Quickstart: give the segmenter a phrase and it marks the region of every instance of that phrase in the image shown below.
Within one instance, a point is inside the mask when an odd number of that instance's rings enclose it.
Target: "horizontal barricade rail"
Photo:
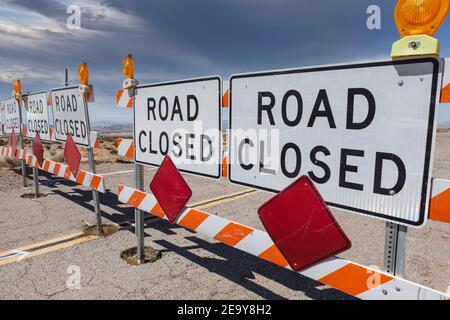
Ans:
[[[362,299],[435,299],[444,300],[449,298],[446,294],[385,273],[355,263],[338,257],[333,257],[300,272],[300,274],[355,297]],[[267,233],[232,221],[197,210],[185,207],[175,223],[180,226],[188,229],[235,248],[243,251],[280,266],[292,270],[283,256]],[[119,184],[118,191],[118,197],[119,201],[163,219],[167,219],[161,207],[153,195]]]
[[[60,177],[74,182],[100,192],[105,193],[105,185],[103,177],[80,169],[76,177],[73,175],[68,165],[67,165],[50,160],[44,159],[41,168],[39,165],[36,157],[33,155],[21,149],[17,149],[16,158],[21,160],[25,160],[27,165],[31,167],[37,168]],[[0,147],[0,155],[12,157],[12,147]]]

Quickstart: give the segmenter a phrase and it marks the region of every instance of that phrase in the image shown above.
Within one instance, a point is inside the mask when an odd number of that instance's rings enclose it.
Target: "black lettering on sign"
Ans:
[[[400,157],[394,154],[390,153],[377,152],[376,155],[375,173],[374,182],[374,187],[373,192],[378,194],[387,195],[395,195],[399,193],[405,185],[406,177],[406,168],[403,162]],[[393,187],[387,188],[381,186],[383,167],[383,161],[391,161],[396,165],[398,172],[397,180]]]
[[[341,168],[339,178],[339,186],[345,188],[361,191],[363,191],[363,185],[361,184],[346,181],[346,173],[351,172],[358,173],[358,167],[353,165],[348,164],[348,156],[360,157],[364,157],[364,150],[345,149],[341,149],[341,158],[340,162]]]
[[[300,172],[301,166],[301,153],[299,148],[296,144],[292,143],[288,143],[283,146],[281,153],[281,169],[284,175],[289,178],[294,178],[298,176]],[[287,169],[286,166],[286,161],[287,151],[290,149],[294,150],[295,154],[295,158],[292,158],[295,164],[294,171],[293,169],[290,173]]]
[[[187,120],[190,121],[194,121],[197,119],[199,110],[199,103],[197,97],[194,95],[188,95],[187,98],[187,107],[188,113]],[[193,104],[190,103],[193,102]]]
[[[311,151],[310,155],[310,159],[313,164],[321,168],[324,172],[323,176],[322,177],[318,177],[313,171],[309,171],[308,174],[309,176],[314,182],[322,184],[328,182],[331,176],[331,171],[328,165],[322,161],[318,160],[317,158],[317,154],[320,153],[325,154],[323,155],[328,156],[330,155],[330,151],[324,146],[319,145],[319,146],[314,147]]]
[[[368,127],[372,122],[374,118],[375,114],[376,105],[374,96],[372,94],[368,89],[361,88],[348,89],[347,115],[347,122],[346,129],[360,130]],[[365,97],[368,103],[368,110],[366,118],[362,122],[356,123],[354,120],[355,96],[360,95]]]
[[[262,125],[262,114],[264,110],[267,114],[268,118],[271,125],[275,125],[275,123],[273,115],[272,110],[275,105],[275,96],[270,92],[258,92],[258,125]],[[269,103],[267,104],[263,104],[263,98],[267,98],[269,99]]]
[[[142,129],[139,133],[138,140],[139,150],[140,148],[141,152],[144,152],[145,153],[147,149],[143,144],[142,141],[142,136],[147,137],[147,133],[143,130]]]
[[[159,141],[159,145],[160,153],[163,155],[167,155],[169,147],[169,140],[167,132],[165,132],[163,131],[160,136]]]
[[[167,120],[168,114],[168,102],[167,98],[163,96],[159,101],[159,113],[160,119],[164,121]],[[163,114],[163,110],[164,108],[164,112]]]
[[[172,149],[172,153],[176,158],[180,158],[182,156],[183,152],[183,150],[180,143],[180,140],[182,137],[180,133],[176,132],[175,134],[174,132],[173,140],[174,148]],[[176,150],[174,149],[178,149],[178,153]]]
[[[303,103],[302,98],[299,92],[295,90],[289,90],[284,96],[282,102],[282,114],[283,122],[287,125],[291,127],[297,126],[300,122],[302,116],[303,108]],[[288,119],[287,111],[287,107],[288,101],[290,97],[295,97],[296,102],[295,107],[296,105],[296,117],[292,120]]]
[[[327,118],[329,125],[330,128],[334,128],[335,130],[336,126],[335,121],[332,112],[331,107],[327,93],[325,89],[321,89],[318,95],[310,118],[307,126],[312,128],[315,122],[317,117],[323,117]],[[325,106],[324,107],[324,110],[320,110],[321,105]]]
[[[212,158],[213,152],[212,141],[210,137],[204,134],[202,134],[201,137],[201,151],[200,149],[201,155],[201,161],[204,162],[208,161]],[[206,142],[207,147],[208,145],[207,151],[208,151],[206,155],[205,154],[205,140]]]
[[[178,96],[176,96],[174,102],[173,111],[171,117],[171,121],[173,121],[176,114],[178,114],[180,122],[181,121],[183,121],[183,118],[181,110],[180,102]]]
[[[195,138],[195,135],[191,133],[192,134],[187,134],[186,139],[186,155],[187,159],[194,160],[195,160],[195,156],[189,151],[192,151],[194,147],[192,140],[193,139]]]
[[[156,120],[156,117],[155,112],[156,102],[154,98],[148,98],[147,101],[147,120],[150,120],[150,114],[154,115],[153,116],[153,120]]]
[[[245,145],[249,145],[250,147],[254,147],[254,143],[248,138],[245,138],[247,139],[242,140],[238,148],[238,160],[241,167],[245,170],[250,170],[252,169],[254,165],[252,164],[245,164],[243,158],[243,153]]]

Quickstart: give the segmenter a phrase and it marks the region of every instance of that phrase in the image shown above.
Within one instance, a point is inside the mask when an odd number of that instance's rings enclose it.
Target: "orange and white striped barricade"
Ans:
[[[100,141],[98,132],[94,131],[91,131],[90,134],[90,139],[91,147],[95,149],[98,149],[100,146]]]
[[[333,257],[300,272],[300,274],[355,297],[362,299],[393,299],[446,300],[450,298],[446,294],[406,280],[402,278],[393,276],[338,257]],[[178,225],[230,246],[291,270],[288,263],[267,233],[205,212],[185,207],[175,222]],[[118,190],[118,201],[162,219],[168,220],[154,195],[137,190],[120,184]]]
[[[0,155],[4,157],[12,157],[12,148],[10,147],[2,146],[4,147],[0,147]]]
[[[116,142],[117,143],[118,153],[119,156],[125,157],[129,159],[134,159],[134,144],[132,139],[130,139],[118,138]]]
[[[68,165],[60,163],[50,160],[44,159],[42,166],[39,166],[37,159],[35,156],[19,148],[16,155],[17,158],[25,161],[29,166],[40,169],[47,172],[55,175],[62,178],[72,181],[78,184],[100,192],[105,193],[105,185],[103,177],[80,169],[76,177],[73,175]]]
[[[230,138],[228,126],[225,128],[222,124],[222,131],[223,129],[222,135],[224,135],[227,140],[227,144],[223,145],[222,168],[222,176],[227,178],[228,174],[228,160],[229,162],[228,146],[229,136]],[[227,111],[226,115],[228,115],[229,109],[229,81],[225,79],[222,83],[222,93],[223,91],[222,100],[222,113],[223,115],[226,109]]]
[[[117,89],[116,99],[116,103],[118,107],[125,108],[133,108],[134,104],[134,97],[130,95],[132,89],[126,90],[128,89],[119,89],[118,91]]]
[[[442,88],[441,92],[440,101],[442,103],[450,103],[450,72],[444,72],[443,77]],[[450,71],[450,58],[445,58],[444,60],[445,68]]]
[[[450,180],[440,179],[432,179],[432,198],[430,204],[429,218],[432,220],[448,223],[450,223]]]

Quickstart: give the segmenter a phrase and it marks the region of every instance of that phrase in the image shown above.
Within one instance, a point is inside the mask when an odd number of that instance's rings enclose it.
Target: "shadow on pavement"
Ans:
[[[339,291],[325,286],[318,282],[286,269],[270,263],[245,252],[230,247],[221,243],[211,243],[195,236],[195,232],[188,230],[193,236],[186,236],[185,239],[196,244],[195,246],[181,247],[166,240],[154,240],[154,242],[170,251],[175,253],[225,278],[266,299],[288,299],[252,281],[255,273],[272,280],[292,290],[302,292],[311,299],[332,300],[347,300],[355,298]],[[126,207],[118,201],[117,195],[107,189],[106,193],[99,193],[101,205],[113,209],[115,213],[107,213],[102,210],[102,216],[112,222],[120,224],[134,222],[134,208]],[[76,188],[69,192],[64,192],[57,189],[51,190],[56,194],[81,206],[93,213],[94,209],[92,202],[92,191]],[[155,229],[167,235],[177,235],[172,229],[180,229],[180,226],[172,225],[166,221],[160,220],[146,224],[146,228]],[[203,249],[222,258],[201,257],[191,252],[192,249]],[[68,186],[77,185],[67,180],[57,182]],[[135,234],[134,227],[125,229]],[[52,176],[44,174],[50,182]],[[150,233],[145,233],[145,237],[150,237]]]

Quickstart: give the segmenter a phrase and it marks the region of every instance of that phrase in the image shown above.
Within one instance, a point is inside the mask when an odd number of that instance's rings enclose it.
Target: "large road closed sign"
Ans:
[[[412,226],[419,226],[425,224],[428,208],[432,162],[435,134],[436,105],[442,75],[441,60],[433,58],[319,67],[305,69],[234,75],[230,81],[230,124],[231,128],[229,178],[234,183],[275,192],[282,190],[301,175],[307,175],[312,179],[327,203],[331,206]]]
[[[20,112],[21,112],[19,103],[15,97],[11,97],[3,101],[3,105],[4,111],[3,115],[4,133],[9,136],[12,132],[14,130],[16,134],[20,134],[21,127],[20,118]]]
[[[42,140],[51,141],[49,117],[47,99],[47,92],[36,92],[38,93],[33,93],[27,96],[25,100],[26,102],[26,111],[27,119],[26,117],[27,135],[28,138],[34,139],[38,132]]]
[[[220,178],[221,156],[221,119],[220,115],[221,103],[221,81],[219,77],[209,77],[197,79],[140,86],[136,90],[134,114],[135,146],[136,146],[135,159],[136,163],[159,166],[165,155],[169,155],[179,170],[190,173],[215,178]]]
[[[69,133],[76,144],[84,146],[89,146],[89,121],[86,104],[83,93],[79,90],[78,86],[74,86],[51,90],[52,107],[54,123],[55,140],[65,142]]]

